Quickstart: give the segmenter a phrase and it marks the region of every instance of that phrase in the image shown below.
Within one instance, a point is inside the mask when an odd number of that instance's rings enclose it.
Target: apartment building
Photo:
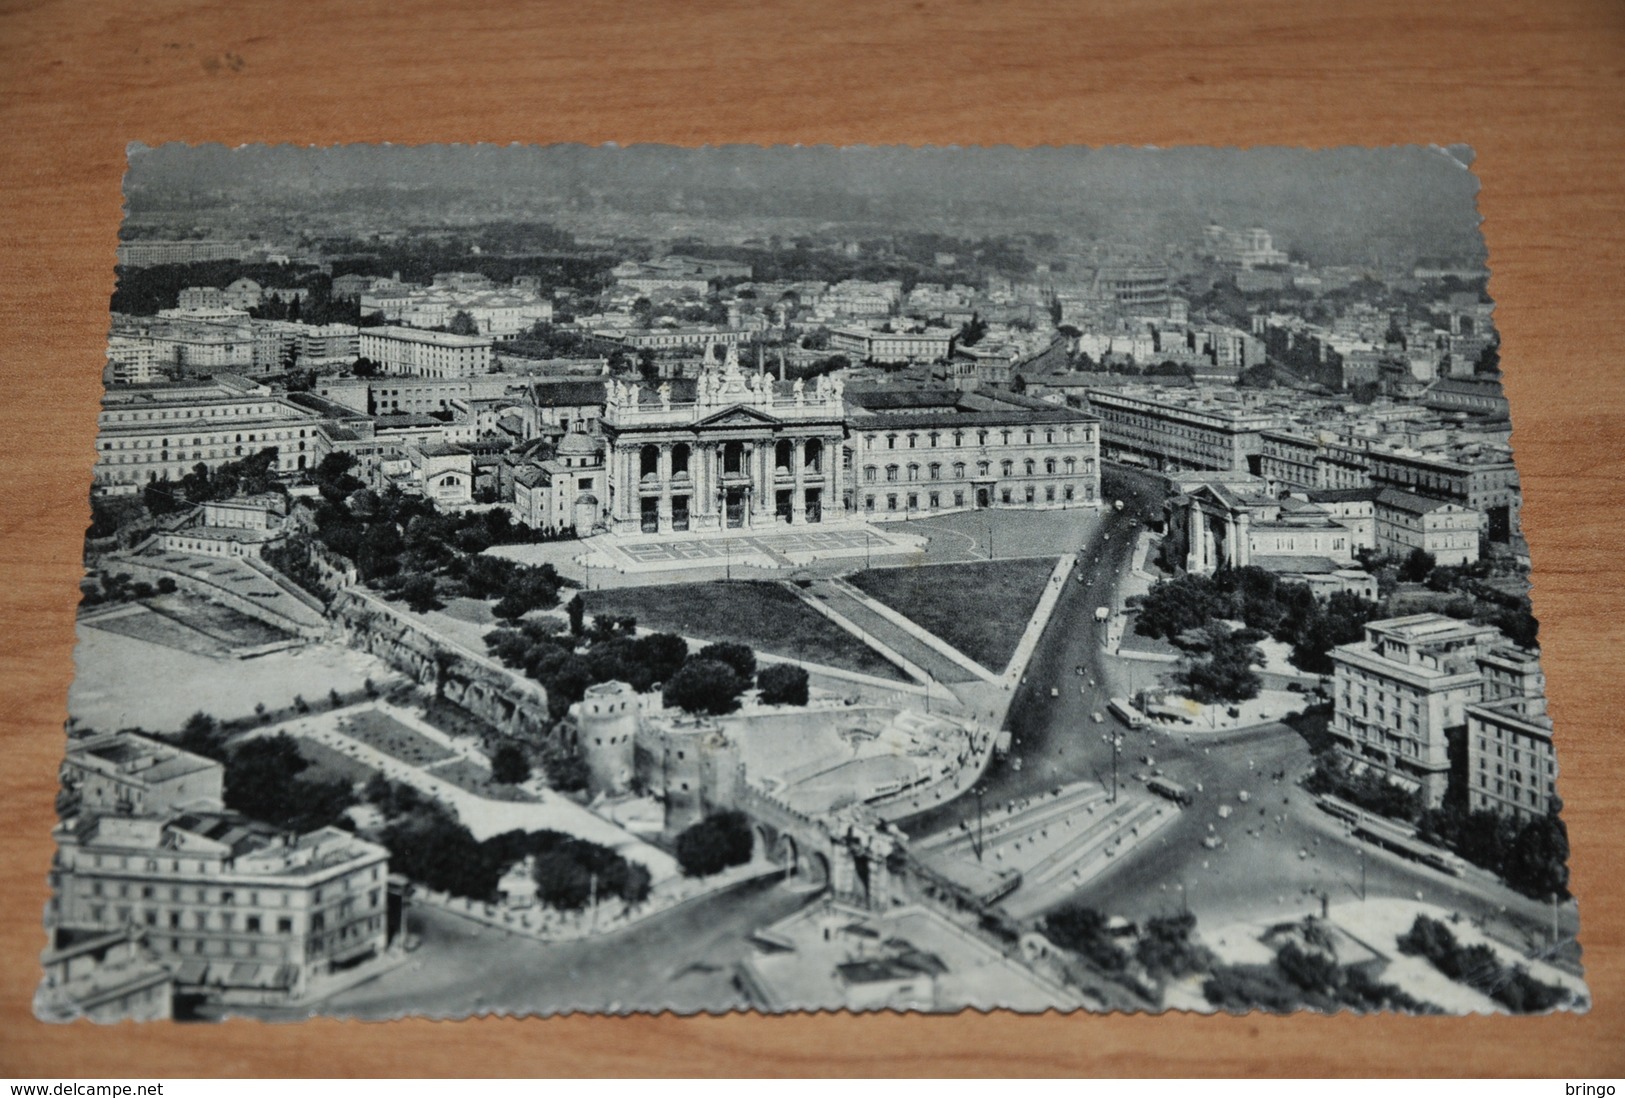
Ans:
[[[1358,764],[1374,769],[1397,783],[1420,792],[1431,807],[1441,805],[1448,787],[1452,765],[1449,739],[1467,724],[1467,707],[1483,700],[1486,676],[1479,657],[1507,644],[1497,629],[1432,613],[1368,623],[1363,640],[1334,649],[1333,717],[1328,730],[1346,756]]]
[[[885,364],[901,364],[915,362],[933,362],[947,358],[952,353],[957,331],[944,328],[928,328],[916,331],[898,332],[860,328],[832,328],[829,333],[830,351],[846,355],[855,362],[871,362]]]
[[[1091,388],[1086,393],[1089,410],[1100,418],[1102,457],[1167,472],[1214,470],[1260,473],[1264,433],[1286,427],[1285,413],[1271,408],[1257,408],[1242,402],[1219,400],[1192,390],[1143,390]]]
[[[358,356],[371,360],[383,373],[434,378],[466,378],[490,372],[493,361],[493,339],[488,336],[469,336],[399,327],[379,327],[359,330]]]
[[[294,836],[223,812],[190,811],[172,815],[118,815],[84,812],[56,827],[57,855],[50,877],[54,891],[46,921],[55,931],[110,932],[133,926],[144,932],[147,948],[172,971],[177,990],[207,994],[228,1003],[275,1003],[303,997],[316,981],[381,954],[387,945],[387,850],[334,827]]]
[[[111,494],[131,493],[158,479],[179,479],[201,464],[211,468],[274,447],[277,451],[276,471],[290,473],[313,467],[330,448],[318,414],[283,395],[217,378],[205,385],[169,386],[110,391],[104,395],[99,421],[93,491]]]
[[[220,763],[136,734],[113,733],[70,744],[61,768],[61,788],[77,796],[81,811],[133,814],[163,814],[188,808],[215,809],[221,808],[224,767]]]

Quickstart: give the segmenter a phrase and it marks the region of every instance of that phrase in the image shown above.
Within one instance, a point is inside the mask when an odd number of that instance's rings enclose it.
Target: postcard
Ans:
[[[1529,573],[1507,399],[1488,272],[1469,149],[378,146],[132,147],[110,323],[37,1014],[50,1020],[835,1010],[1548,1012],[1588,1009]]]

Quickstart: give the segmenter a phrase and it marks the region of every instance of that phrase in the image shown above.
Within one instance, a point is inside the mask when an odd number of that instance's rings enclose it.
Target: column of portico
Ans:
[[[624,451],[622,457],[622,471],[625,520],[636,530],[641,531],[641,445],[635,449],[629,448]]]
[[[621,487],[620,472],[622,457],[619,447],[611,443],[608,450],[606,461],[604,489],[608,497],[604,501],[611,527],[620,522],[624,494]]]
[[[699,513],[704,516],[706,525],[716,513],[717,503],[716,499],[717,481],[715,466],[717,455],[714,447],[708,444],[696,444],[691,461],[699,471],[695,491],[696,498],[691,505],[698,508]]]
[[[759,460],[759,478],[761,502],[759,509],[764,525],[772,525],[775,520],[776,504],[776,490],[775,469],[776,447],[775,442],[770,439],[766,444],[758,446]]]
[[[672,443],[663,441],[659,446],[657,462],[657,477],[659,490],[658,511],[658,527],[661,532],[671,532],[673,519],[672,484]]]
[[[845,480],[843,439],[839,435],[824,439],[824,454],[823,471],[825,486],[822,502],[822,509],[825,522],[848,517],[844,504]]]
[[[793,480],[794,484],[792,500],[791,521],[793,525],[802,525],[806,523],[805,496],[805,473],[804,469],[805,451],[805,440],[799,438],[793,441],[792,454]]]

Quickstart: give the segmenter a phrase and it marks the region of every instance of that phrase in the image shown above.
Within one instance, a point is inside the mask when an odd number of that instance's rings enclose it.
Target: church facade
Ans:
[[[616,534],[657,534],[690,531],[739,531],[832,523],[844,519],[842,452],[845,413],[842,382],[820,376],[811,383],[775,381],[766,374],[741,371],[736,347],[730,346],[720,369],[708,361],[694,385],[692,399],[675,399],[669,382],[656,388],[610,380],[600,426],[606,443],[607,527]]]

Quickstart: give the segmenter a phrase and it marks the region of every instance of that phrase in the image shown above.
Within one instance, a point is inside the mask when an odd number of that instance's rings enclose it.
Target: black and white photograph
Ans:
[[[1588,1011],[1554,727],[1547,706],[1504,367],[1469,147],[1219,148],[131,145],[104,362],[95,459],[35,1015],[47,1021],[842,1011],[1535,1013]]]

